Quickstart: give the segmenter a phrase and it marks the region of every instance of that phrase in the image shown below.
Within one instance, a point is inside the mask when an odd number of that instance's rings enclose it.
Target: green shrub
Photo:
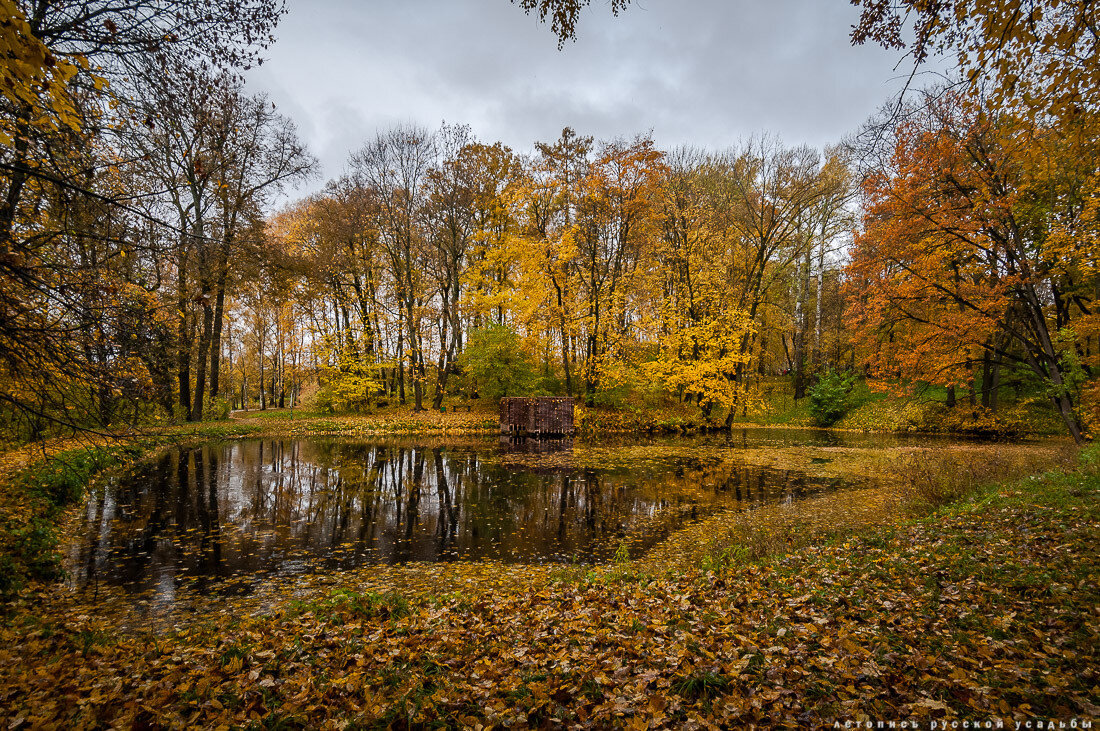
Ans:
[[[1089,474],[1095,474],[1100,473],[1100,444],[1094,443],[1081,449],[1078,455],[1079,462],[1083,471]]]
[[[207,396],[204,404],[203,421],[223,421],[228,419],[231,408],[230,403],[225,399],[220,397],[212,398]]]
[[[850,397],[857,380],[854,375],[829,369],[820,378],[817,383],[809,390],[810,406],[810,412],[816,424],[825,427],[831,426],[845,415],[851,407],[851,401]]]
[[[460,370],[466,375],[468,388],[476,390],[480,396],[489,399],[496,399],[501,397],[537,395],[537,376],[536,368],[525,351],[520,336],[508,326],[496,325],[471,331],[467,345],[459,359]]]
[[[631,390],[628,384],[617,384],[615,385],[598,388],[593,395],[593,405],[597,407],[617,409],[626,406],[627,401],[631,394]]]
[[[544,375],[537,378],[534,385],[535,392],[541,394],[560,394],[564,393],[564,383],[562,379],[556,375]]]

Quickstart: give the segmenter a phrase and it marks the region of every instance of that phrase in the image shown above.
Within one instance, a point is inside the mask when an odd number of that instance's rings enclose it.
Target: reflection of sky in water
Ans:
[[[244,441],[169,451],[92,496],[86,507],[82,535],[69,549],[69,564],[74,583],[117,584],[133,591],[148,591],[166,602],[182,589],[244,594],[266,576],[338,571],[361,565],[488,558],[514,562],[588,562],[608,560],[623,542],[635,557],[683,523],[720,510],[769,502],[789,502],[839,485],[838,481],[790,472],[654,449],[652,459],[638,458],[635,444],[628,459],[616,459],[616,446],[595,449],[597,466],[578,468],[570,465],[571,453],[543,444],[498,445],[490,440],[470,446],[404,446],[336,440],[277,439]]]

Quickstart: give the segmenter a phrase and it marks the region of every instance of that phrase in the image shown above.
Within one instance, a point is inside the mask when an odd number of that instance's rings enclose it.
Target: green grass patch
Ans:
[[[291,616],[300,616],[308,613],[313,615],[322,621],[331,622],[350,616],[366,619],[398,619],[408,616],[411,612],[411,607],[407,598],[395,592],[359,592],[348,589],[337,589],[323,599],[306,602],[291,602],[289,606]]]
[[[130,463],[147,451],[146,442],[133,442],[126,444],[77,448],[55,454],[18,472],[9,478],[4,486],[4,499],[0,509],[0,599],[10,598],[30,580],[53,580],[60,576],[61,556],[59,552],[58,518],[61,511],[83,498],[89,486],[97,475]]]

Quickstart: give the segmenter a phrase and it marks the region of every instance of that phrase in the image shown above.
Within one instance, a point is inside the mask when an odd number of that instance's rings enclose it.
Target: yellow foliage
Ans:
[[[55,131],[65,128],[76,130],[80,128],[80,119],[67,88],[68,83],[79,71],[88,69],[88,64],[84,56],[60,57],[34,36],[31,28],[15,0],[0,0],[0,76],[0,95],[23,113],[0,120],[0,145],[10,146],[26,133],[20,127],[27,126],[46,131]],[[94,78],[96,89],[102,89],[106,82],[100,78]]]
[[[695,323],[684,323],[662,341],[661,355],[658,359],[645,365],[646,372],[651,379],[661,384],[672,393],[683,392],[701,395],[703,403],[710,401],[729,409],[742,403],[744,394],[743,385],[734,379],[734,374],[750,362],[752,355],[741,348],[742,341],[756,329],[744,313],[735,311],[713,316]]]
[[[379,365],[356,350],[348,347],[337,349],[329,347],[329,356],[321,359],[323,365],[318,369],[325,384],[318,399],[328,401],[325,405],[336,411],[355,411],[369,408],[372,396],[381,389],[381,384],[375,377]]]

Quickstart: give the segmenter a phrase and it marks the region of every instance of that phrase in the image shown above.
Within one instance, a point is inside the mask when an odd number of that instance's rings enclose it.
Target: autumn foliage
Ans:
[[[972,404],[979,392],[984,407],[994,403],[1002,368],[1026,369],[1044,384],[1044,395],[1053,400],[1072,435],[1081,437],[1080,384],[1092,373],[1087,354],[1096,349],[1091,322],[1095,277],[1077,262],[1091,260],[1087,237],[1067,237],[1066,231],[1087,227],[1095,168],[1094,143],[1082,135],[1082,127],[1044,128],[1008,114],[991,113],[966,96],[947,94],[925,98],[925,105],[897,127],[890,162],[867,177],[862,188],[867,203],[863,230],[857,238],[849,268],[848,324],[866,356],[866,367],[878,377],[898,383],[929,382],[969,391]],[[1089,118],[1077,123],[1091,129]]]
[[[275,217],[266,233],[270,254],[285,275],[280,286],[293,304],[288,334],[304,361],[317,367],[323,389],[348,352],[373,367],[376,400],[439,409],[447,398],[469,399],[498,392],[492,383],[479,383],[465,351],[479,334],[506,327],[534,371],[526,390],[580,396],[589,407],[620,403],[625,393],[696,404],[717,420],[752,407],[760,378],[777,372],[784,363],[804,374],[845,348],[836,338],[834,352],[824,346],[828,324],[837,322],[836,298],[826,307],[826,288],[836,289],[835,251],[850,189],[842,155],[836,150],[825,160],[808,148],[787,148],[765,137],[723,154],[661,151],[648,136],[599,142],[567,128],[556,142],[536,143],[537,155],[521,157],[503,145],[478,142],[467,127],[446,126],[435,132],[407,126],[383,132],[352,156],[349,175]],[[785,347],[793,329],[796,348],[793,356]]]
[[[59,530],[96,475],[163,445],[218,438],[495,432],[495,397],[538,393],[578,397],[579,432],[653,427],[659,407],[692,411],[695,426],[732,430],[779,383],[824,426],[841,418],[857,380],[905,395],[943,389],[946,426],[997,420],[1000,400],[1051,405],[1079,444],[1100,425],[1100,223],[1098,3],[1054,0],[851,0],[863,10],[852,39],[911,51],[918,64],[940,51],[958,60],[956,82],[900,99],[845,146],[816,150],[761,135],[724,150],[662,149],[650,134],[599,140],[570,128],[522,153],[460,125],[400,125],[368,132],[341,175],[315,194],[273,210],[280,195],[317,172],[291,121],[243,83],[287,7],[278,0],[0,0],[0,445],[23,444],[0,462],[0,720],[13,728],[808,727],[897,718],[962,726],[973,719],[1019,726],[1035,718],[1096,718],[1098,677],[1096,453],[1080,469],[993,487],[972,463],[943,480],[920,449],[896,467],[897,482],[799,503],[727,511],[696,521],[633,561],[625,538],[610,565],[527,565],[469,561],[363,566],[335,575],[298,566],[256,582],[256,595],[200,597],[162,576],[155,578],[181,618],[95,577],[108,545],[97,532],[80,588],[35,582],[60,577]],[[186,463],[174,475],[182,504],[206,491],[196,542],[214,554],[233,525],[217,508],[216,462],[189,477]],[[589,0],[512,0],[569,41]],[[297,465],[314,496],[344,522],[367,486],[324,488],[311,467]],[[149,527],[134,519],[138,554],[171,536],[159,502]],[[572,452],[507,462],[508,468],[566,469]],[[902,523],[896,509],[907,492],[939,513]],[[391,482],[419,506],[422,472]],[[256,481],[256,493],[277,512],[287,496]],[[833,465],[842,452],[830,445],[801,460]],[[598,480],[589,479],[577,505],[600,501]],[[788,456],[771,444],[754,452],[772,464]],[[68,450],[75,434],[112,445]],[[154,424],[158,438],[118,442]],[[684,469],[676,478],[696,489],[704,478]],[[486,493],[507,504],[506,490],[486,480]],[[980,502],[942,507],[983,488]]]

